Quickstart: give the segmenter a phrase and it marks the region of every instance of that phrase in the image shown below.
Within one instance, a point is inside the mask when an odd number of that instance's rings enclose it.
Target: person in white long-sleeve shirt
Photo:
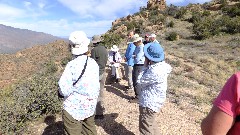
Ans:
[[[167,82],[167,78],[169,75],[172,69],[172,67],[164,61],[164,55],[163,48],[156,42],[151,42],[153,43],[149,43],[144,46],[145,62],[145,68],[141,74],[140,74],[138,79],[137,81],[137,85],[141,90],[141,92],[139,96],[139,109],[140,113],[139,118],[139,127],[140,135],[154,135],[161,134],[157,130],[155,118],[163,105],[166,99]]]
[[[111,73],[111,79],[113,79],[113,81],[118,83],[120,81],[120,77],[119,72],[120,63],[122,60],[122,58],[118,50],[119,50],[117,46],[115,45],[114,44],[109,52],[108,60],[109,60],[112,72]]]

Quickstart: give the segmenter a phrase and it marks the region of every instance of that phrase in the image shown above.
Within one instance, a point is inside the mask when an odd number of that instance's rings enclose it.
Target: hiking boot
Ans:
[[[130,99],[129,102],[132,103],[138,103],[139,102],[138,98],[132,98],[134,99]]]
[[[125,93],[129,95],[133,94],[135,92],[131,89],[130,89],[125,92]]]
[[[132,91],[133,87],[126,86],[124,87],[128,90],[131,89]]]
[[[120,78],[117,78],[116,81],[116,83],[119,83],[120,82]]]

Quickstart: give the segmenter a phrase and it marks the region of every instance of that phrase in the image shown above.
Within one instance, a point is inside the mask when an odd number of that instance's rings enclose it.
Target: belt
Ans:
[[[144,64],[134,64],[134,66],[144,66]]]

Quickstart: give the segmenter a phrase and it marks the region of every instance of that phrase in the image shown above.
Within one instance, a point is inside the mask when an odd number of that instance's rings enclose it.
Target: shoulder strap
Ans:
[[[86,61],[86,62],[83,69],[81,74],[77,80],[73,83],[73,86],[75,86],[75,85],[81,78],[85,71],[87,65],[88,57],[88,55]]]

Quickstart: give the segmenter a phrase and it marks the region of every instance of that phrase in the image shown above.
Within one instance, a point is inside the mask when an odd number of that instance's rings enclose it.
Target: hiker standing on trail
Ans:
[[[111,48],[111,50],[109,52],[108,59],[110,63],[112,73],[111,71],[111,79],[113,82],[117,82],[117,83],[120,81],[120,77],[119,72],[120,63],[122,60],[121,56],[118,50],[119,50],[117,46],[115,45],[114,44]]]
[[[64,131],[66,135],[77,135],[82,134],[87,135],[91,134],[92,135],[97,135],[94,118],[94,114],[96,107],[100,87],[99,80],[99,67],[95,60],[87,56],[88,48],[90,42],[90,38],[89,40],[86,35],[83,31],[76,31],[71,33],[69,39],[72,54],[74,55],[75,59],[71,60],[66,66],[64,71],[58,83],[60,88],[58,93],[64,97],[63,106],[63,112],[62,116],[64,127]]]
[[[134,45],[136,46],[135,50],[133,54],[134,59],[133,74],[133,82],[135,97],[129,101],[132,103],[138,103],[139,96],[140,90],[136,87],[137,81],[139,74],[143,71],[144,67],[145,58],[144,53],[144,44],[142,42],[142,38],[140,37],[134,37],[133,40]]]
[[[150,36],[149,34],[145,34],[143,44],[146,45],[148,43],[150,43],[149,35]]]
[[[134,34],[132,30],[128,35],[128,46],[125,53],[126,69],[125,67],[126,73],[127,74],[125,74],[127,78],[128,84],[129,85],[124,87],[127,89],[127,93],[132,93],[133,91],[133,77],[132,77],[134,62],[133,53],[135,49],[136,46],[134,45],[132,41],[134,35],[136,38],[136,36],[140,37],[139,36],[138,34],[132,35]]]
[[[159,43],[156,38],[156,35],[155,34],[151,34],[149,37],[150,42],[154,42]]]
[[[204,118],[201,124],[202,135],[206,135],[239,135],[240,131],[240,71],[238,71],[238,72],[232,75],[227,81],[216,99],[214,100],[212,109],[211,110],[205,119]]]
[[[97,105],[95,119],[103,119],[104,117],[103,113],[104,113],[103,100],[104,96],[103,94],[106,78],[105,72],[105,68],[107,63],[108,57],[108,53],[105,47],[100,43],[102,43],[102,39],[100,35],[94,35],[92,38],[92,42],[94,46],[94,47],[91,51],[91,58],[92,58],[98,63],[99,67],[99,73],[100,89],[100,93]]]
[[[138,81],[137,80],[137,85],[141,90],[141,92],[139,96],[139,113],[140,111],[139,120],[139,127],[140,135],[156,135],[161,134],[157,130],[156,120],[155,119],[157,115],[164,103],[166,99],[167,82],[167,78],[171,72],[172,68],[169,64],[165,63],[164,58],[164,54],[163,49],[158,43],[154,42],[148,44],[144,46],[145,62],[145,67],[146,67],[140,75]]]

